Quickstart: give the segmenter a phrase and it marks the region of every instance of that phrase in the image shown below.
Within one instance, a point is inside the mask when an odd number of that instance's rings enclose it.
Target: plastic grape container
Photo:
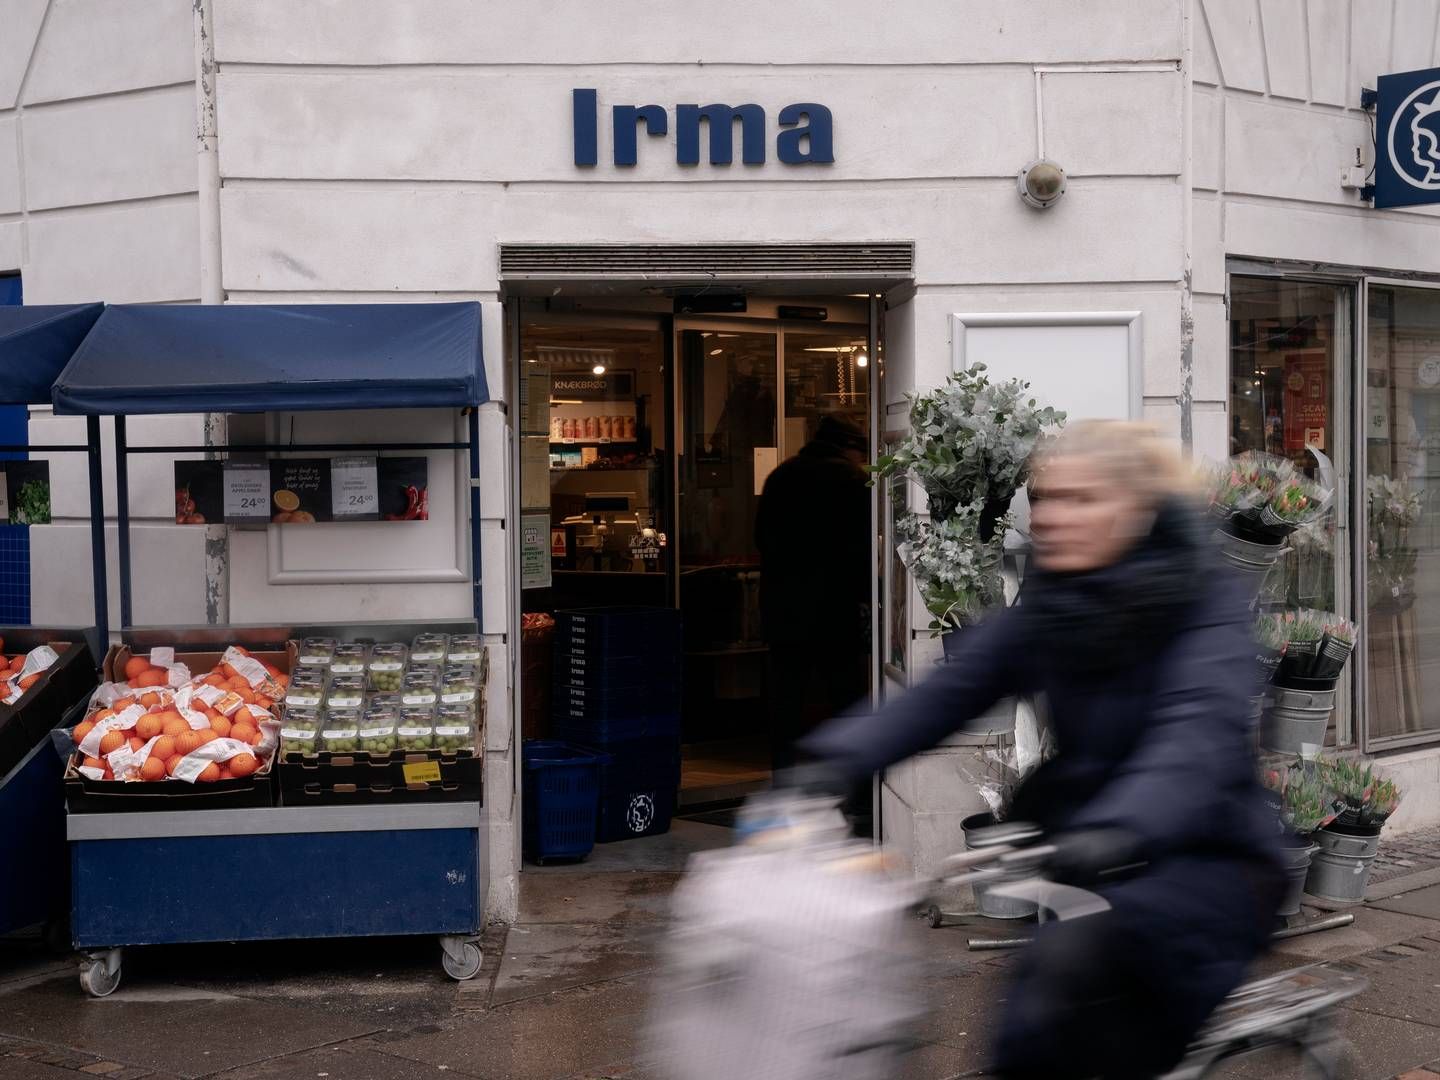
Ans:
[[[355,753],[359,748],[359,730],[361,718],[361,710],[357,708],[346,708],[342,709],[325,709],[321,732],[322,749],[334,753]]]
[[[331,664],[336,646],[336,639],[324,637],[306,637],[300,644],[298,656],[298,663],[302,666],[310,666],[326,668]]]
[[[366,645],[355,643],[340,643],[335,646],[330,663],[331,674],[363,674],[369,657],[369,650]]]
[[[455,753],[462,750],[473,749],[475,744],[475,725],[473,708],[459,704],[441,705],[436,715],[435,724],[435,748],[446,753]]]
[[[448,659],[451,663],[464,663],[477,664],[485,654],[484,643],[477,634],[453,635],[449,640]]]
[[[423,633],[416,636],[412,644],[410,652],[410,659],[412,663],[420,664],[429,663],[443,663],[447,655],[448,641],[447,635],[434,633]]]
[[[360,749],[373,755],[384,756],[396,751],[399,747],[395,718],[393,714],[386,712],[379,714],[367,714],[361,721],[358,734]]]
[[[368,667],[370,689],[386,693],[400,690],[408,656],[408,648],[400,643],[379,643],[372,647]]]
[[[469,665],[451,665],[444,670],[441,683],[441,704],[471,704],[477,699],[477,674],[475,668]]]
[[[318,708],[324,699],[325,677],[324,669],[317,667],[298,668],[291,678],[284,701],[288,710],[305,707]]]
[[[440,669],[426,666],[409,669],[403,676],[401,694],[402,706],[434,706],[439,700]]]
[[[426,706],[403,706],[400,711],[397,729],[397,736],[400,750],[426,750],[433,749],[435,741],[434,724],[435,717],[434,708]]]
[[[326,709],[349,708],[361,708],[365,702],[365,679],[363,675],[355,674],[341,674],[332,678],[326,693]]]
[[[311,707],[300,706],[287,709],[281,730],[281,750],[285,753],[298,753],[306,755],[314,755],[318,749],[318,733],[321,727],[319,711]]]

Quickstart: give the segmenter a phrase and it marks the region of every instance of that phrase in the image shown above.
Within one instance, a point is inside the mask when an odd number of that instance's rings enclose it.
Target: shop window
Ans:
[[[1336,509],[1322,521],[1293,534],[1288,552],[1261,590],[1261,603],[1270,609],[1313,608],[1353,616],[1346,528],[1351,508],[1343,504],[1349,468],[1346,379],[1351,371],[1353,290],[1345,285],[1237,275],[1231,277],[1229,452],[1257,451],[1287,458],[1316,480],[1335,471]],[[1352,742],[1348,685],[1342,684],[1327,742]]]
[[[1365,443],[1367,664],[1367,732],[1371,741],[1412,740],[1440,732],[1440,561],[1437,485],[1440,481],[1440,290],[1371,286],[1368,301]]]

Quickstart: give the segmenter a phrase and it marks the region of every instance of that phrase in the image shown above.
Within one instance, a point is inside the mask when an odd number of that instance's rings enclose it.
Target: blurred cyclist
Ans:
[[[875,717],[845,716],[814,733],[801,748],[844,781],[865,776],[937,743],[1006,694],[1044,694],[1057,751],[1018,791],[1009,818],[1039,824],[1058,850],[1047,868],[1051,878],[1096,890],[1111,904],[1105,915],[1040,925],[1035,945],[1022,953],[1000,1025],[995,1071],[1007,1078],[1149,1077],[1166,1071],[1266,944],[1282,889],[1277,830],[1257,782],[1249,702],[1259,683],[1245,587],[1224,570],[1208,544],[1205,520],[1187,496],[1188,477],[1178,456],[1154,430],[1138,424],[1094,421],[1069,427],[1036,462],[1031,494],[1034,559],[1017,605],[961,632],[964,653]]]

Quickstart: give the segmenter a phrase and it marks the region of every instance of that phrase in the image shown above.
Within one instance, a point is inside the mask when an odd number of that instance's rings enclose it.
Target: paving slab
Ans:
[[[198,1000],[180,990],[180,1001],[157,1002],[153,993],[129,999],[124,983],[111,997],[95,1000],[85,998],[73,975],[7,992],[0,987],[0,1034],[66,1047],[109,1060],[184,1077],[198,1077],[276,1056],[366,1034],[383,1026],[372,1021],[358,1022],[329,1010],[218,995]],[[166,1037],[156,1037],[156,1027],[169,1030]],[[175,1029],[176,1017],[184,1018],[180,1028]]]
[[[648,979],[640,975],[580,988],[543,995],[484,1013],[469,1013],[462,1022],[438,1032],[377,1044],[376,1048],[384,1054],[452,1069],[487,1080],[567,1080],[587,1070],[605,1073],[642,1064],[642,1036],[648,1001]]]
[[[1378,955],[1364,958],[1379,962],[1364,965],[1360,973],[1370,984],[1368,990],[1346,1006],[1359,1011],[1440,1027],[1440,953],[1414,953],[1387,959],[1393,952],[1383,951]],[[1406,948],[1398,945],[1395,950]]]
[[[1440,884],[1396,894],[1371,903],[1368,908],[1402,913],[1434,920],[1440,921]]]
[[[594,922],[599,923],[660,921],[668,915],[670,896],[681,879],[681,874],[632,871],[589,871],[562,874],[528,873],[522,875],[517,924]]]
[[[591,855],[582,862],[541,867],[525,864],[521,876],[522,890],[526,875],[569,874],[608,871],[683,872],[690,855],[700,851],[730,846],[737,836],[733,829],[691,821],[676,820],[667,834],[597,845]]]
[[[538,923],[513,926],[508,933],[491,997],[492,1006],[622,977],[655,967],[663,930],[658,925],[649,929],[623,923]]]
[[[455,1003],[456,983],[443,973],[437,939],[424,937],[196,945],[128,950],[124,962],[124,981],[119,992],[132,998],[156,985],[159,993],[172,994],[186,989],[318,1009],[368,1027],[411,1027],[447,1016]]]
[[[1340,1074],[1343,1080],[1388,1080],[1422,1062],[1434,1059],[1440,1052],[1440,1029],[1388,1017],[1341,1009],[1341,1027],[1352,1048],[1351,1058]],[[1218,1072],[1218,1076],[1232,1080],[1307,1080],[1293,1052],[1274,1050],[1244,1058]]]
[[[1320,931],[1307,935],[1274,942],[1274,954],[1297,958],[1303,961],[1324,961],[1340,959],[1374,950],[1437,930],[1434,921],[1415,916],[1367,907],[1355,909],[1356,922],[1348,927]]]
[[[67,1068],[63,1068],[35,1061],[0,1058],[0,1075],[6,1080],[87,1080],[87,1075]]]
[[[346,1046],[309,1051],[291,1055],[217,1074],[212,1080],[316,1080],[323,1077],[332,1080],[414,1080],[425,1077],[449,1078],[453,1080],[471,1080],[471,1075],[454,1068],[428,1064],[384,1054],[373,1050]],[[475,1074],[474,1080],[484,1080],[483,1074]],[[81,1080],[72,1075],[68,1080]]]

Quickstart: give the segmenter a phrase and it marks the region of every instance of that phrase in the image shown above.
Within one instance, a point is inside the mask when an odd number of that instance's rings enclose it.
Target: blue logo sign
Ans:
[[[1440,202],[1440,68],[1381,76],[1378,81],[1375,208],[1417,205]]]
[[[768,137],[766,111],[758,104],[679,104],[674,108],[675,160],[678,165],[695,166],[701,162],[702,121],[708,134],[708,163],[717,166],[731,166],[735,156],[735,125],[740,125],[740,157],[743,165],[763,165],[766,160]],[[827,164],[834,163],[832,118],[828,107],[817,103],[792,103],[779,110],[775,143],[776,157],[786,165]],[[616,166],[633,167],[638,163],[640,130],[648,137],[667,137],[671,127],[667,108],[649,103],[641,106],[616,105],[611,108],[611,157]],[[572,89],[572,132],[574,163],[584,168],[598,165],[601,126],[598,93],[594,88]]]

